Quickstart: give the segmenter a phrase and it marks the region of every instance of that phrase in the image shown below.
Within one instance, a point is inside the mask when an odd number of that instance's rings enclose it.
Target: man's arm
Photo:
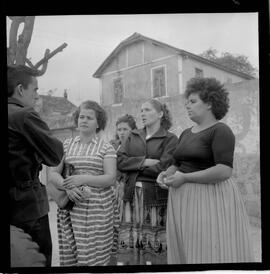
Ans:
[[[25,137],[31,145],[36,152],[39,158],[42,159],[42,163],[48,166],[55,166],[59,164],[64,154],[62,142],[52,135],[52,134],[46,123],[41,119],[37,112],[33,111],[28,112],[24,117],[23,130]]]

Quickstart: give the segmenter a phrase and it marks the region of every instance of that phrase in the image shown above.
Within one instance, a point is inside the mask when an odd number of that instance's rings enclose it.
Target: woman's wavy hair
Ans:
[[[115,125],[116,125],[116,128],[118,124],[123,123],[127,123],[131,129],[131,130],[136,129],[137,129],[136,122],[136,121],[132,115],[126,114],[118,118]],[[115,133],[115,139],[118,140],[119,140],[119,137],[117,133]]]
[[[229,107],[229,94],[224,87],[224,85],[214,78],[192,78],[188,81],[185,93],[185,98],[188,98],[191,94],[195,93],[199,95],[200,99],[205,103],[211,103],[211,109],[213,114],[217,120],[221,120],[225,116],[228,111]]]
[[[97,102],[89,100],[87,100],[80,104],[80,105],[74,113],[73,115],[74,121],[76,126],[78,126],[78,118],[80,113],[82,109],[90,109],[94,111],[96,116],[98,127],[96,130],[96,134],[97,133],[101,130],[104,130],[106,126],[107,120],[107,115],[105,111]]]
[[[147,102],[148,102],[154,107],[157,112],[163,112],[163,115],[161,119],[161,126],[165,129],[167,130],[171,128],[172,124],[172,119],[171,114],[166,104],[164,103],[162,103],[156,99],[152,99],[154,98],[147,100]]]
[[[137,128],[136,123],[136,122],[133,116],[128,114],[126,114],[118,118],[116,122],[116,126],[121,123],[127,123],[132,130]]]

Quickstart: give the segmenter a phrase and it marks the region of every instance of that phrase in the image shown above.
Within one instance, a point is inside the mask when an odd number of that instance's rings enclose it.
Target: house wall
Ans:
[[[215,67],[198,61],[191,58],[183,58],[183,86],[184,90],[187,82],[190,78],[195,77],[195,68],[199,68],[199,69],[203,70],[203,77],[214,77],[222,83],[227,83],[229,78],[231,79],[231,83],[239,82],[242,81],[247,80],[243,78],[234,74],[221,70]]]
[[[119,77],[123,77],[124,95],[123,104],[130,100],[148,98],[151,96],[152,89],[151,84],[151,69],[158,66],[165,65],[166,69],[166,76],[167,96],[173,96],[179,94],[179,88],[178,65],[179,56],[165,50],[157,46],[150,45],[149,43],[144,42],[140,42],[131,45],[122,51],[118,57],[114,59],[106,69],[101,79],[101,101],[102,105],[109,105],[113,104],[113,79]]]
[[[188,80],[195,76],[195,68],[202,69],[204,77],[214,77],[223,83],[228,82],[230,78],[231,83],[239,82],[245,80],[245,79],[232,73],[224,71],[210,65],[198,61],[191,58],[183,57],[171,50],[165,49],[148,41],[140,41],[123,48],[112,60],[105,69],[101,78],[101,101],[102,105],[109,105],[113,104],[114,97],[113,86],[113,79],[120,77],[123,79],[124,93],[124,103],[130,100],[141,98],[148,98],[151,94],[151,69],[157,66],[165,65],[166,69],[166,74],[167,96],[175,96],[178,94],[183,94]]]

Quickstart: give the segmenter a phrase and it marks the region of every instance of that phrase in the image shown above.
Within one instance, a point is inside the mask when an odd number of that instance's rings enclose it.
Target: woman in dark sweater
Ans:
[[[235,137],[232,131],[226,124],[219,122],[227,113],[229,106],[228,94],[220,83],[214,78],[194,78],[188,83],[185,95],[186,99],[186,106],[190,119],[195,122],[194,126],[183,131],[173,155],[174,161],[173,165],[159,175],[158,180],[161,186],[169,187],[167,230],[168,256],[168,263],[174,264],[189,263],[223,263],[250,262],[254,261],[252,246],[249,231],[249,222],[242,199],[237,186],[231,178],[233,163],[233,158],[235,142]]]
[[[157,99],[152,99],[142,104],[141,110],[141,117],[144,128],[131,131],[125,142],[118,151],[118,169],[126,174],[126,178],[123,200],[125,205],[124,214],[124,222],[133,224],[134,238],[134,246],[137,250],[148,249],[149,253],[153,255],[151,260],[161,263],[166,263],[166,247],[165,231],[166,215],[167,197],[168,193],[167,190],[161,189],[156,182],[156,178],[160,172],[166,170],[172,163],[172,154],[176,146],[177,138],[174,134],[168,131],[171,125],[171,118],[166,105],[161,103]],[[133,245],[131,240],[127,245]],[[134,263],[145,263],[144,261],[138,262]],[[157,258],[160,253],[161,258]],[[165,262],[161,257],[165,257]]]

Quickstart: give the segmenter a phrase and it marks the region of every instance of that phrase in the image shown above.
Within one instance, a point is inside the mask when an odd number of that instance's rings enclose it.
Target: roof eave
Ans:
[[[217,63],[207,59],[194,54],[188,52],[183,50],[179,50],[179,54],[183,55],[184,56],[188,56],[192,58],[200,61],[201,62],[208,64],[212,66],[214,66],[222,70],[229,72],[233,74],[235,74],[241,77],[249,80],[254,79],[256,79],[256,77],[254,77],[248,74],[240,72],[239,71],[228,68]]]

